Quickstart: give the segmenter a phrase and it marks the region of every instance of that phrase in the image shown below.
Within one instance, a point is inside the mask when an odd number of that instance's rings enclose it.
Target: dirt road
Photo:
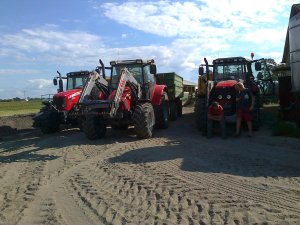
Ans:
[[[166,130],[156,130],[153,138],[146,140],[137,140],[132,130],[122,131],[109,130],[105,139],[90,141],[85,138],[84,134],[75,129],[49,135],[21,138],[17,140],[10,139],[0,142],[0,224],[19,224],[26,225],[37,224],[86,225],[99,224],[222,224],[300,224],[300,140],[271,137],[268,130],[258,131],[252,139],[244,137],[223,139],[216,137],[208,140],[196,131],[194,119],[190,109],[186,109],[183,118],[170,124],[170,128]]]

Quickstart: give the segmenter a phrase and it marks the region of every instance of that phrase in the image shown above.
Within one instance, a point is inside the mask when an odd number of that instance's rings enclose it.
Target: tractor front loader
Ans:
[[[88,139],[93,139],[105,137],[107,125],[109,125],[114,129],[127,129],[129,125],[133,125],[138,138],[148,138],[152,136],[153,128],[156,123],[160,127],[167,127],[169,116],[168,97],[166,85],[157,85],[155,81],[156,67],[153,61],[149,60],[146,62],[137,58],[137,60],[111,61],[111,71],[110,82],[107,84],[101,81],[101,77],[98,76],[96,72],[92,73],[87,81],[76,108],[79,114],[81,114],[85,119],[83,123],[83,130]],[[101,92],[97,99],[91,98],[91,89],[96,85],[105,90]]]

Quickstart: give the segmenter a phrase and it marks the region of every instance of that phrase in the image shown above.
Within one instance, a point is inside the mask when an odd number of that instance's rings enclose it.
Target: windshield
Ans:
[[[85,77],[73,76],[71,78],[71,76],[67,78],[67,90],[71,90],[77,88],[83,88],[83,86],[87,78],[85,75]]]
[[[238,81],[245,80],[245,75],[247,72],[247,70],[244,64],[226,64],[224,65],[215,65],[214,68],[214,78],[216,81],[229,80],[234,80]]]
[[[111,81],[111,87],[114,89],[116,89],[118,85],[120,73],[120,70],[123,68],[127,68],[129,72],[133,75],[137,82],[141,84],[142,82],[142,65],[138,64],[134,64],[136,65],[119,65],[115,66],[112,68]]]

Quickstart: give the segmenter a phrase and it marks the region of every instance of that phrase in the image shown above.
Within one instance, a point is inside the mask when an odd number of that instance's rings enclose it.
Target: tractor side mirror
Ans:
[[[58,85],[57,84],[57,79],[55,78],[54,77],[53,82],[54,86]]]
[[[257,71],[261,71],[261,63],[260,62],[256,62],[255,65],[255,70]]]
[[[155,75],[157,72],[156,65],[154,64],[150,64],[150,73]]]
[[[198,72],[199,75],[204,75],[204,67],[200,66]]]

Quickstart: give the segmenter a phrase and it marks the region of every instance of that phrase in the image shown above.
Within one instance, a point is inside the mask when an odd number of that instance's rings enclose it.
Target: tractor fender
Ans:
[[[162,99],[164,91],[165,92],[167,92],[168,94],[167,87],[166,85],[155,85],[153,90],[152,95],[151,102],[153,106],[157,106],[161,104]]]

